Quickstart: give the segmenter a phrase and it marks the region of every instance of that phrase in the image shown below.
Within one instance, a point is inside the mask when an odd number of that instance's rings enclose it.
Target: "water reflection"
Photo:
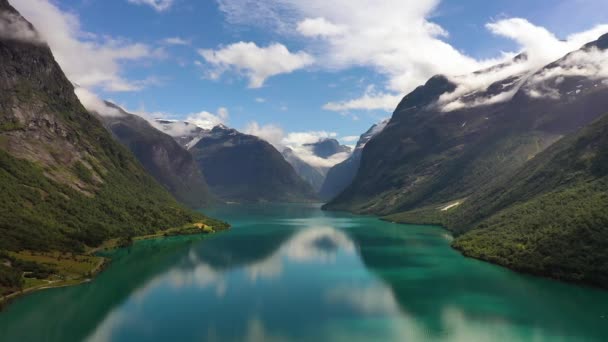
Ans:
[[[176,261],[182,258],[183,251],[200,238],[175,238],[141,243],[130,249],[118,251],[112,255],[112,262],[109,268],[103,272],[92,282],[78,286],[46,290],[29,295],[19,299],[9,307],[7,311],[0,314],[0,341],[81,341],[114,309],[120,305],[148,281],[173,266]]]
[[[201,305],[221,307],[226,305],[236,297],[240,297],[240,292],[249,284],[248,297],[241,302],[243,311],[252,310],[252,314],[237,320],[246,324],[242,329],[245,335],[235,338],[239,340],[259,340],[253,337],[263,337],[266,341],[269,337],[259,310],[254,309],[256,305],[268,305],[271,311],[273,306],[265,302],[276,302],[273,291],[256,291],[256,284],[261,281],[279,280],[285,277],[284,271],[296,269],[298,265],[320,267],[336,263],[338,258],[356,258],[355,245],[344,232],[329,226],[318,226],[298,230],[270,253],[259,259],[244,259],[240,237],[236,235],[231,238],[235,244],[224,242],[221,255],[222,262],[218,262],[215,243],[202,244],[191,247],[188,252],[176,266],[148,281],[145,286],[134,292],[130,301],[110,314],[89,338],[90,341],[105,341],[118,338],[123,328],[132,330],[136,327],[155,330],[151,327],[141,325],[137,319],[138,315],[145,316],[148,311],[147,302],[154,301],[160,293],[176,296],[190,291],[206,299]],[[339,293],[347,293],[338,289],[326,293],[303,293],[303,295],[326,296],[328,305],[335,306],[341,299]],[[223,323],[218,320],[208,325],[207,336],[214,336],[221,340],[231,338],[216,328]],[[285,294],[299,296],[297,287],[287,287]],[[235,313],[233,313],[228,321],[234,321]],[[235,263],[227,263],[226,260],[239,260]],[[309,312],[310,317],[315,317],[316,312]],[[215,313],[221,317],[223,309]],[[314,311],[315,307],[308,307]]]
[[[395,225],[372,218],[320,212],[316,207],[281,206],[237,207],[213,215],[229,220],[234,226],[233,230],[202,241],[166,240],[146,242],[118,253],[112,266],[91,284],[79,287],[53,290],[26,297],[11,309],[8,316],[0,315],[0,340],[35,341],[167,341],[429,341],[606,341],[608,330],[605,319],[608,301],[608,293],[515,274],[488,264],[464,258],[449,248],[449,238],[444,231],[435,228]]]

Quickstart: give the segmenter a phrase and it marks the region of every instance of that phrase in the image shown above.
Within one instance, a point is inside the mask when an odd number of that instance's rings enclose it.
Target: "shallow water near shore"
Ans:
[[[178,237],[140,242],[130,248],[111,252],[112,264],[92,282],[74,287],[44,290],[18,299],[0,314],[0,341],[7,341],[395,341],[608,341],[608,292],[519,274],[497,266],[464,257],[449,247],[451,235],[439,227],[400,225],[381,221],[376,218],[321,211],[317,205],[231,205],[206,211],[210,215],[226,220],[234,226],[231,230],[208,237]]]

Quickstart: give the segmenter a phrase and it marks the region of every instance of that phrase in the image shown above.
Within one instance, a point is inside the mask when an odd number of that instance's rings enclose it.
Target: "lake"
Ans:
[[[233,205],[206,211],[210,215],[226,220],[234,226],[231,230],[208,237],[178,237],[140,242],[130,248],[111,252],[112,264],[92,282],[74,287],[44,290],[18,299],[0,314],[0,341],[391,341],[608,341],[608,292],[519,274],[484,262],[465,258],[449,247],[452,235],[439,227],[400,225],[381,221],[376,218],[321,211],[317,205]]]

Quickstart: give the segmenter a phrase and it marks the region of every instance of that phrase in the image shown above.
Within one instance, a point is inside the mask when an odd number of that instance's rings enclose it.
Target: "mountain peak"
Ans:
[[[232,130],[232,129],[225,125],[220,123],[221,124],[219,124],[215,126],[214,126],[212,130],[216,129],[221,130]]]
[[[598,40],[590,44],[602,50],[604,50],[608,49],[608,33],[606,33],[599,37]]]
[[[351,148],[345,145],[341,145],[336,139],[330,138],[325,138],[315,143],[304,144],[304,146],[312,148],[312,152],[317,156],[321,158],[327,158],[332,156],[338,153],[351,153]]]
[[[315,197],[313,189],[297,175],[294,170],[277,150],[269,143],[255,136],[246,134],[223,125],[219,125],[197,138],[189,150],[199,164],[213,192],[223,199],[229,201],[259,202],[257,201],[302,202],[309,201]]]

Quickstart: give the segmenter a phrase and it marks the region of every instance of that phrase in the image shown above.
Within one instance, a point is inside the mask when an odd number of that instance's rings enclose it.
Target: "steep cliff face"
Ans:
[[[109,237],[153,231],[207,218],[183,208],[147,174],[131,154],[113,139],[97,118],[86,111],[75,96],[73,87],[56,63],[48,46],[39,40],[36,31],[5,1],[0,2],[0,17],[5,27],[18,27],[17,34],[8,34],[6,29],[0,37],[0,218],[0,249],[16,250],[21,249],[47,250],[51,249],[78,250],[87,245],[95,245]],[[24,26],[30,30],[24,34]]]
[[[582,69],[572,63],[582,63],[582,67],[593,67],[593,63],[581,56],[601,51],[605,36],[598,41],[535,72],[510,75],[493,83],[485,89],[464,94],[459,100],[462,105],[447,109],[440,101],[448,94],[454,93],[458,85],[444,77],[437,76],[405,97],[396,110],[385,130],[371,141],[364,149],[358,174],[352,184],[325,208],[367,213],[386,214],[415,210],[426,207],[438,207],[443,204],[465,199],[482,186],[497,179],[510,175],[534,156],[545,149],[564,135],[571,133],[603,114],[608,105],[608,84],[593,76],[576,74]],[[503,65],[477,73],[492,73]],[[495,100],[504,95],[509,97],[506,101]],[[472,105],[481,101],[484,105]]]
[[[136,115],[130,114],[117,106],[107,102],[107,105],[115,108],[120,115],[99,115],[101,120],[117,139],[122,144],[132,152],[148,173],[152,176],[179,201],[193,208],[201,208],[211,203],[213,199],[207,185],[203,174],[190,153],[177,143],[174,138],[160,131],[154,127],[146,120]]]
[[[197,138],[197,143],[189,150],[202,168],[212,192],[227,201],[248,202],[307,202],[316,199],[312,187],[299,177],[293,168],[274,147],[265,141],[253,136],[244,134],[224,126],[217,126],[210,131]]]

